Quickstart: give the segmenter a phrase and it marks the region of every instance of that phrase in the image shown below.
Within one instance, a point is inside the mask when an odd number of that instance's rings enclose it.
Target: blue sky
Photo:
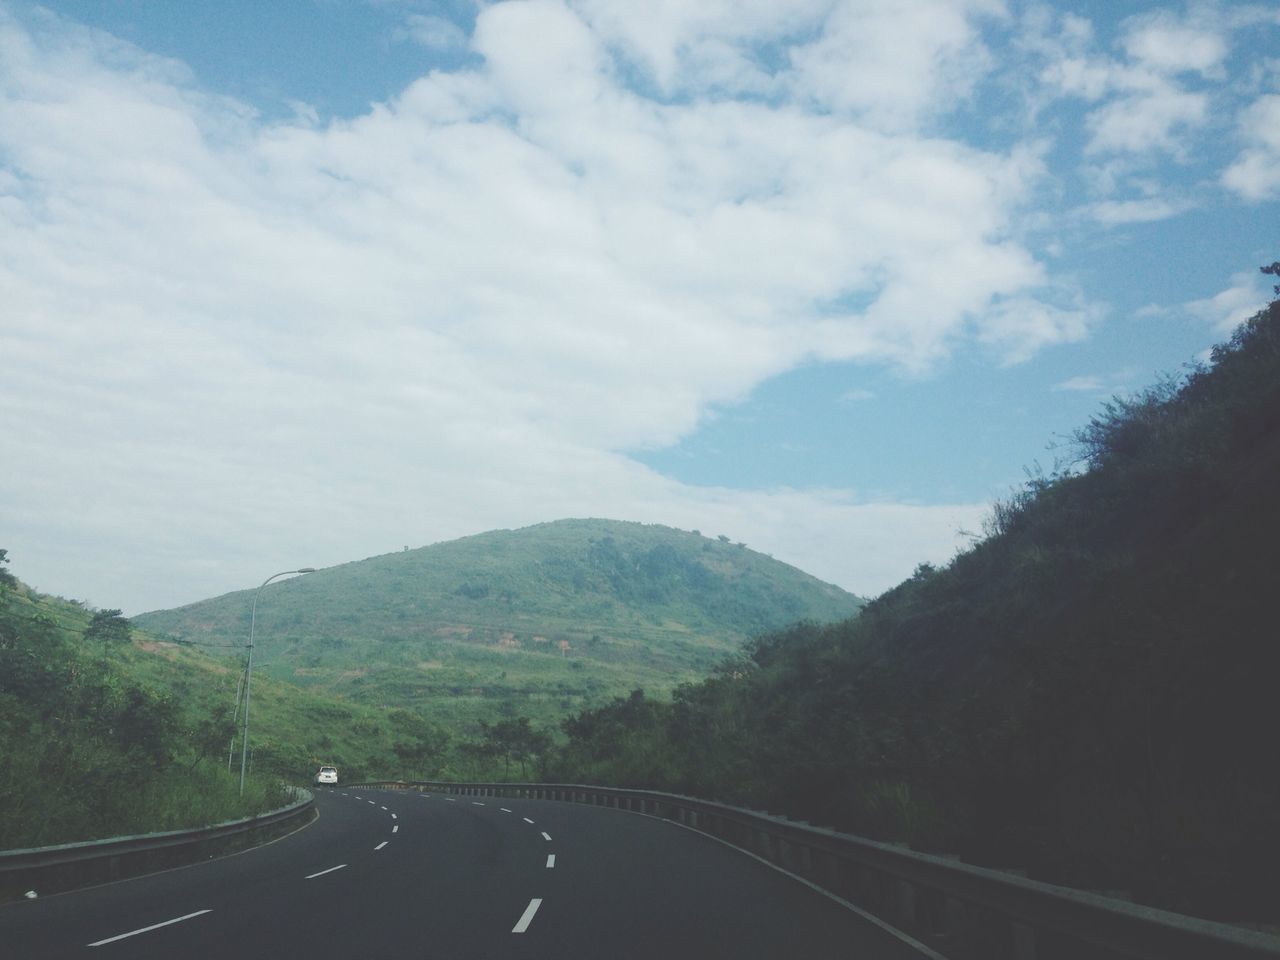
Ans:
[[[256,584],[277,568],[330,564],[492,529],[575,516],[609,516],[724,534],[866,596],[889,588],[922,561],[945,562],[979,530],[991,501],[1071,452],[1067,440],[1109,396],[1137,391],[1205,354],[1269,298],[1259,267],[1280,254],[1280,4],[917,0],[413,2],[406,0],[97,4],[0,0],[0,462],[0,537],[17,574],[41,589],[136,613]]]

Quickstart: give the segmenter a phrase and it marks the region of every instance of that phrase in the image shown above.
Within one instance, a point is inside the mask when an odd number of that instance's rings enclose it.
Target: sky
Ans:
[[[13,573],[37,589],[132,615],[255,586],[279,570],[327,566],[496,529],[574,517],[610,517],[722,534],[866,597],[891,588],[922,562],[945,563],[981,535],[988,509],[1036,472],[1071,464],[1071,436],[1106,402],[1182,373],[1271,297],[1258,267],[1280,258],[1280,3],[970,0],[447,0],[193,0],[185,3],[0,0],[0,537]]]

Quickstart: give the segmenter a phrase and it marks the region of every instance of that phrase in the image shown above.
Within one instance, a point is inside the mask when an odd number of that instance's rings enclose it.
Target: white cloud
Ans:
[[[482,66],[426,76],[361,118],[322,125],[304,109],[293,122],[265,122],[241,104],[204,95],[182,66],[58,20],[28,28],[0,18],[0,292],[0,341],[10,369],[0,407],[2,462],[24,465],[0,477],[14,564],[40,586],[64,575],[102,585],[94,601],[139,610],[252,583],[264,567],[335,563],[364,553],[562,516],[614,515],[722,530],[858,591],[875,591],[951,547],[953,518],[975,526],[974,507],[861,505],[835,492],[703,490],[657,477],[621,452],[675,442],[713,408],[807,359],[864,359],[923,369],[972,336],[1013,360],[1084,335],[1088,310],[1042,304],[1045,270],[1016,236],[1017,217],[1045,172],[1036,150],[986,151],[922,135],[875,104],[893,104],[910,120],[967,92],[987,60],[971,17],[998,14],[998,4],[915,3],[896,60],[866,46],[889,35],[889,4],[802,4],[803,50],[772,74],[741,53],[746,36],[789,37],[795,28],[769,5],[662,5],[640,20],[635,6],[539,1],[484,7],[472,41]],[[622,49],[680,96],[649,100],[620,81]],[[723,66],[715,85],[772,86],[773,98],[697,95],[708,59]],[[422,42],[453,42],[417,20]]]
[[[1264,307],[1269,300],[1261,272],[1236,274],[1232,279],[1232,285],[1215,296],[1185,304],[1184,310],[1192,316],[1206,323],[1219,335],[1229,334]]]
[[[1239,123],[1240,135],[1247,145],[1234,162],[1223,174],[1223,185],[1248,200],[1259,201],[1280,195],[1280,94],[1269,94],[1260,97],[1242,112]]]
[[[1079,375],[1053,385],[1052,390],[1056,392],[1071,392],[1100,393],[1105,392],[1106,388],[1104,378],[1098,375]]]
[[[1205,139],[1220,128],[1221,117],[1251,81],[1232,73],[1234,48],[1251,40],[1246,31],[1258,32],[1277,22],[1274,13],[1257,7],[1196,2],[1181,10],[1159,9],[1127,18],[1120,23],[1114,45],[1108,50],[1090,27],[1071,15],[1052,15],[1042,8],[1027,16],[1021,43],[1037,59],[1042,87],[1030,95],[1039,113],[1057,98],[1078,99],[1085,105],[1084,177],[1098,195],[1109,200],[1092,208],[1093,217],[1103,223],[1152,222],[1187,208],[1186,197],[1173,201],[1163,195],[1170,173],[1161,167],[1169,157],[1185,168],[1215,156],[1214,145]],[[1227,186],[1252,199],[1269,194],[1271,158],[1266,145],[1254,141],[1223,179]],[[1128,193],[1139,178],[1158,181],[1157,189],[1146,188],[1139,199],[1114,200],[1114,195]]]
[[[1114,99],[1094,111],[1087,121],[1092,136],[1087,148],[1088,153],[1144,153],[1156,150],[1176,154],[1185,149],[1185,133],[1202,125],[1206,120],[1209,102],[1206,94],[1181,90],[1175,84],[1152,78],[1145,78],[1137,90]]]
[[[1189,204],[1176,202],[1168,198],[1156,197],[1143,199],[1122,201],[1102,201],[1089,205],[1085,211],[1087,215],[1098,222],[1111,225],[1155,222],[1173,217],[1189,209]]]
[[[819,39],[792,52],[796,87],[823,107],[856,116],[878,129],[899,130],[912,128],[925,116],[944,109],[969,96],[979,79],[991,69],[991,60],[974,20],[1004,14],[1004,4],[993,0],[867,0],[835,4]]]
[[[1194,72],[1207,76],[1222,77],[1222,64],[1228,53],[1228,43],[1222,33],[1219,19],[1204,8],[1193,8],[1186,20],[1167,9],[1132,17],[1126,22],[1121,44],[1131,59],[1162,74]]]
[[[463,48],[467,45],[467,36],[456,24],[442,17],[414,13],[407,15],[403,29],[403,35],[430,51],[451,51]]]

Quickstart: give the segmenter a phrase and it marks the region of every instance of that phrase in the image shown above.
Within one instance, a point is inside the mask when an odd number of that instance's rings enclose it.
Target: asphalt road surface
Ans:
[[[270,958],[276,960],[320,954],[393,958],[584,958],[672,958],[918,960],[931,955],[823,894],[713,839],[665,821],[611,809],[546,801],[472,798],[339,787],[317,792],[319,820],[278,841],[241,854],[100,887],[0,906],[0,958],[20,960],[47,958]]]

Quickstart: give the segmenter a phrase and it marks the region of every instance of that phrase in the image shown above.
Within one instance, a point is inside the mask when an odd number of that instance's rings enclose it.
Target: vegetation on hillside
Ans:
[[[217,758],[229,740],[231,719],[227,710],[190,711],[169,691],[138,680],[123,662],[123,649],[131,645],[129,625],[118,610],[93,612],[36,596],[0,566],[0,784],[0,850],[217,823],[283,805],[285,795],[277,778],[253,777],[240,798],[239,783],[219,768]],[[7,563],[6,551],[0,549],[0,563]]]
[[[700,677],[747,638],[802,619],[833,622],[855,613],[862,603],[855,596],[724,538],[658,526],[602,520],[567,520],[511,531],[499,531],[344,565],[269,586],[258,607],[256,659],[265,673],[347,704],[408,709],[464,738],[477,739],[484,723],[529,717],[536,727],[554,729],[566,713],[601,704],[638,686],[661,693]],[[172,610],[147,613],[134,621],[149,631],[184,642],[239,643],[247,636],[252,592],[239,592]]]
[[[1029,869],[1034,876],[1096,888],[1127,890],[1139,900],[1222,918],[1276,918],[1274,892],[1280,885],[1280,771],[1276,751],[1280,704],[1274,688],[1280,665],[1273,600],[1280,571],[1280,301],[1273,302],[1180,379],[1107,404],[1074,438],[1075,462],[1033,480],[992,511],[986,537],[940,570],[926,565],[846,623],[798,626],[754,640],[704,682],[682,686],[669,701],[635,693],[565,721],[568,743],[544,772],[551,779],[636,785],[720,798],[991,864]]]
[[[281,783],[306,785],[321,762],[337,764],[345,781],[369,777],[488,779],[529,772],[549,747],[549,734],[523,717],[448,729],[409,709],[372,707],[317,694],[254,672],[248,782],[243,800],[239,794],[241,736],[239,699],[245,662],[243,644],[193,645],[160,639],[137,629],[116,610],[90,611],[78,602],[37,594],[6,570],[7,552],[0,549],[0,838],[0,850],[205,825],[272,808],[284,802]]]

